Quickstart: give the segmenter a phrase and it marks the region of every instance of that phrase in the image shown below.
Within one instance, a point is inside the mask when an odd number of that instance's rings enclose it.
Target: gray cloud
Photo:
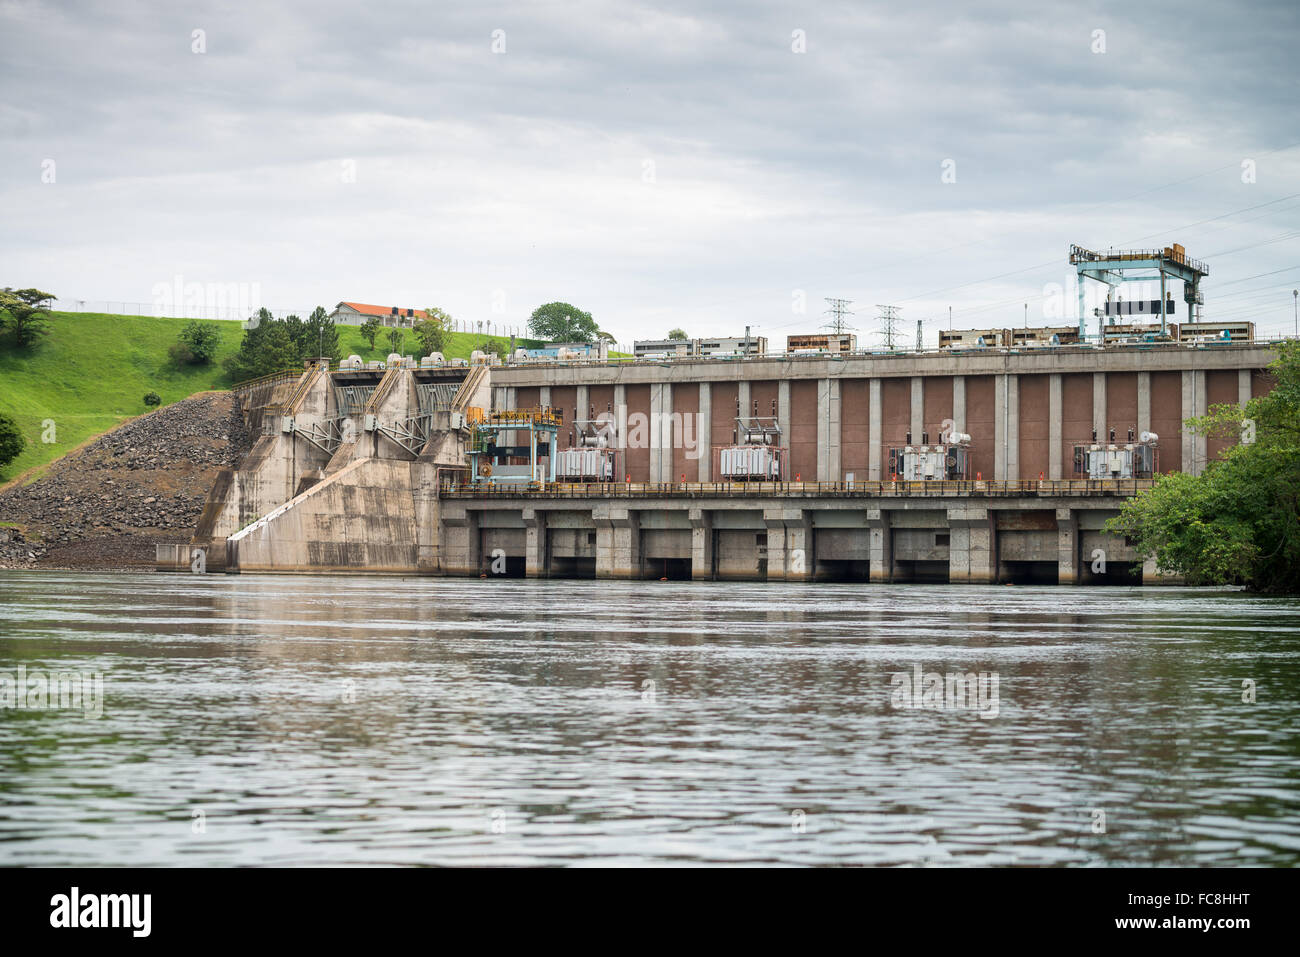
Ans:
[[[959,325],[1011,324],[1040,315],[1044,284],[1066,282],[1068,244],[1181,243],[1211,264],[1206,313],[1288,325],[1290,289],[1300,278],[1296,199],[1195,226],[1190,224],[1300,193],[1300,128],[1295,115],[1297,10],[1293,4],[1032,4],[933,5],[608,3],[442,5],[293,3],[239,10],[226,4],[0,2],[0,186],[2,283],[38,284],[68,298],[146,301],[159,281],[259,282],[266,305],[292,309],[347,299],[443,306],[459,316],[521,323],[535,304],[560,297],[581,305],[624,339],[661,334],[672,325],[717,334],[751,323],[775,337],[819,323],[820,296],[855,298],[864,333],[876,302],[901,302],[905,321],[956,313]],[[40,182],[42,160],[57,162],[57,183]],[[794,290],[806,292],[809,315],[791,313]],[[1216,298],[1215,283],[1296,267],[1232,285]],[[191,53],[192,30],[206,31],[207,53]],[[1257,161],[1257,182],[1241,182],[1242,160]],[[806,31],[807,53],[792,53],[792,30]],[[505,30],[506,53],[492,54],[492,32]],[[1105,30],[1106,53],[1092,53],[1093,30]],[[957,182],[940,182],[943,161],[955,162]],[[489,314],[496,290],[505,295],[505,316]],[[341,182],[342,163],[355,162],[356,183]]]

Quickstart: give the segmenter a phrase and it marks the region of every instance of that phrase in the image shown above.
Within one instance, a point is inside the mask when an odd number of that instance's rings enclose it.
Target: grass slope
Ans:
[[[186,319],[55,312],[48,326],[50,333],[29,351],[17,351],[7,337],[0,337],[0,411],[14,417],[28,442],[22,454],[0,472],[0,483],[46,464],[105,431],[148,411],[142,396],[156,390],[165,406],[199,392],[231,387],[220,362],[237,350],[243,334],[241,323],[230,321],[211,322],[221,331],[221,346],[213,365],[177,367],[166,353],[186,323]],[[372,351],[361,337],[359,327],[338,326],[342,355],[358,354],[367,359],[384,359],[391,351],[382,331]],[[446,356],[466,358],[487,339],[506,341],[467,333],[451,333]],[[401,353],[417,354],[418,339],[408,329]],[[531,339],[518,344],[530,347]]]

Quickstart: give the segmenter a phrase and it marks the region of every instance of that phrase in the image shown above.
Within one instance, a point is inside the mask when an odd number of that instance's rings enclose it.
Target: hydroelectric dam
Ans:
[[[1129,497],[1168,471],[1198,473],[1233,441],[1184,431],[1183,421],[1218,404],[1242,404],[1271,389],[1269,344],[1251,341],[1104,341],[906,352],[594,361],[576,358],[502,364],[483,356],[468,365],[391,356],[386,363],[309,362],[304,370],[245,383],[235,389],[246,423],[261,435],[239,468],[219,473],[192,541],[157,547],[159,570],[194,571],[739,580],[1100,584],[1173,582],[1103,527]]]

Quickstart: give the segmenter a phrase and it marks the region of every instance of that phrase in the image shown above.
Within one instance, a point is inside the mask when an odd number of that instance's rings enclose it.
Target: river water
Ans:
[[[1300,850],[1300,602],[1180,589],[670,583],[0,572],[0,697],[7,687],[13,704],[0,710],[0,865],[601,864],[1109,865],[1114,864],[1296,865]],[[82,699],[42,700],[31,691],[52,671],[81,680]],[[977,675],[967,695],[947,675]]]

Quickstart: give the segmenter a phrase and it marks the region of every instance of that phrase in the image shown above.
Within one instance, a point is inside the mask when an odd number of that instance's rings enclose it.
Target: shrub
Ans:
[[[23,450],[26,444],[15,420],[8,415],[0,414],[0,468],[5,467],[16,458]]]
[[[162,400],[158,393],[151,391],[144,395],[143,400],[145,405],[152,407],[160,405]]]

